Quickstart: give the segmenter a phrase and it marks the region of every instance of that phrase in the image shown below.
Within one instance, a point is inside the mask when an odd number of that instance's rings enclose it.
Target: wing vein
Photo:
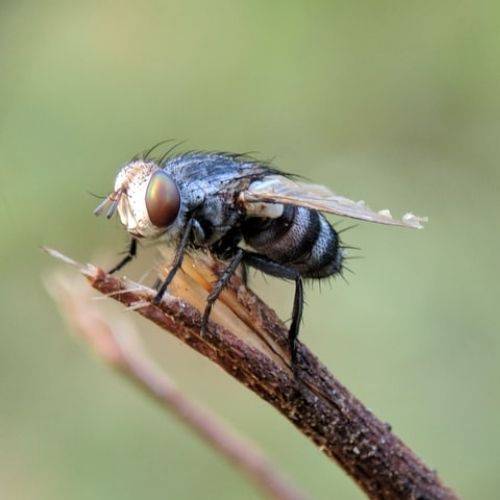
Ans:
[[[244,204],[260,202],[296,205],[324,212],[375,223],[413,228],[422,228],[427,219],[426,217],[420,217],[410,212],[406,213],[399,219],[394,218],[388,209],[374,211],[367,206],[364,201],[354,201],[350,199],[336,194],[324,186],[299,182],[279,175],[272,175],[252,183],[247,190],[242,193],[240,197]]]

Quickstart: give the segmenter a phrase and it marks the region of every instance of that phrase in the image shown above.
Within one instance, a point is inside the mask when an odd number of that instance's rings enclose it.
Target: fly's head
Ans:
[[[141,238],[150,238],[158,236],[166,232],[175,221],[180,211],[181,202],[179,190],[174,180],[162,169],[153,162],[142,160],[135,160],[124,166],[119,172],[115,180],[114,190],[96,209],[94,213],[99,216],[106,209],[106,217],[111,218],[117,211],[122,223],[133,236]]]

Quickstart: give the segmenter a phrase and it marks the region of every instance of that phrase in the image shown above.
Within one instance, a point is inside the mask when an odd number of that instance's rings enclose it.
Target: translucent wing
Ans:
[[[370,222],[414,228],[422,228],[427,218],[417,216],[411,213],[406,213],[400,220],[393,218],[389,210],[373,211],[362,201],[356,202],[345,197],[339,196],[323,186],[303,183],[278,175],[271,175],[261,181],[257,181],[251,184],[246,191],[241,193],[240,198],[244,204],[253,203],[275,203],[296,205],[320,211]]]

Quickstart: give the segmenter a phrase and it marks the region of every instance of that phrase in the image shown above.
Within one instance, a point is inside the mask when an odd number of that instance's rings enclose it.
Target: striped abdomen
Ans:
[[[323,278],[335,274],[341,270],[342,262],[342,251],[337,233],[321,213],[302,207],[285,205],[282,215],[275,219],[270,219],[254,217],[247,219],[243,227],[243,235],[245,242],[257,252],[279,263],[297,270],[305,278]]]

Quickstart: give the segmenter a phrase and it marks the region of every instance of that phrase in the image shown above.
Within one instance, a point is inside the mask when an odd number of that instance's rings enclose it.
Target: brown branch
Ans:
[[[290,368],[286,339],[287,329],[272,310],[241,283],[238,277],[233,278],[214,309],[206,335],[201,339],[199,332],[202,307],[211,284],[220,270],[220,265],[202,254],[195,259],[187,259],[165,298],[160,306],[152,305],[153,290],[107,274],[102,270],[91,265],[79,267],[95,289],[130,307],[165,330],[169,331],[185,343],[210,359],[273,406],[294,424],[298,430],[307,436],[328,456],[336,461],[356,482],[370,498],[457,499],[454,492],[443,485],[435,472],[428,467],[334,377],[303,344],[299,344],[299,377],[295,376]]]
[[[240,436],[218,417],[183,394],[172,381],[152,360],[144,351],[137,334],[130,323],[121,318],[106,320],[90,302],[88,288],[83,290],[73,281],[60,276],[48,281],[48,289],[58,304],[61,312],[70,325],[92,346],[99,357],[145,391],[148,396],[152,397],[166,409],[171,412],[228,460],[245,474],[269,497],[278,500],[305,500],[306,496],[290,483],[255,445]]]

